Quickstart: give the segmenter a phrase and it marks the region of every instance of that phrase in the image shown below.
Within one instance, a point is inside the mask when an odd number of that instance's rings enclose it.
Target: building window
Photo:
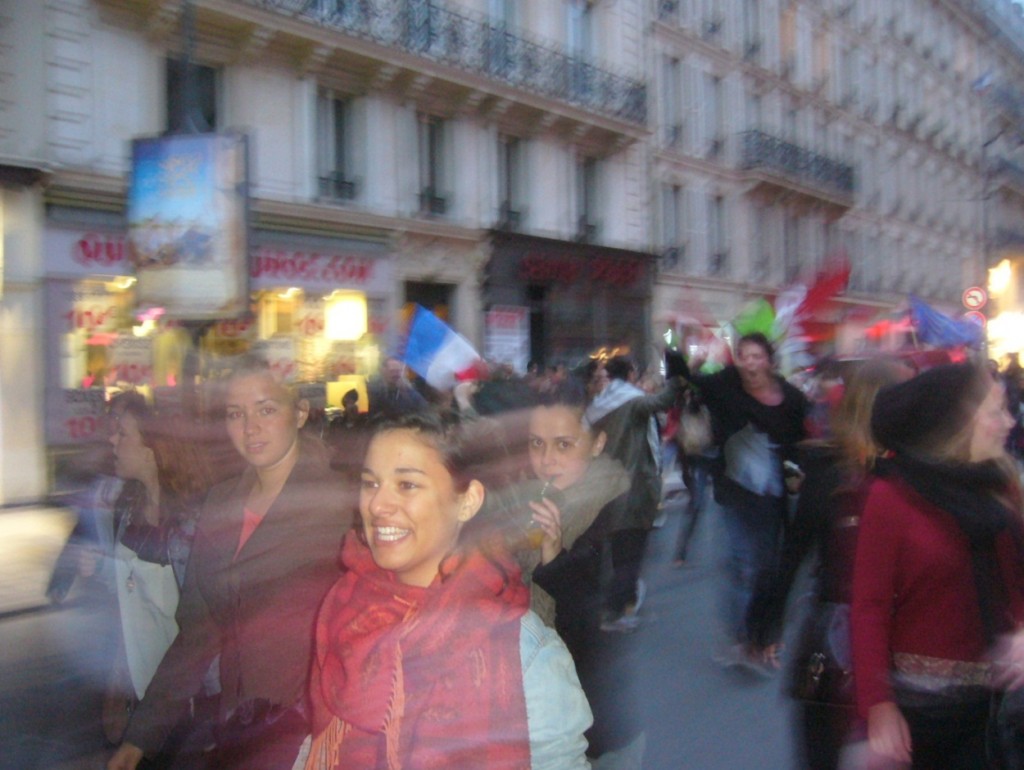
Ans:
[[[594,51],[593,30],[593,8],[589,0],[570,0],[568,6],[567,29],[567,45],[570,56],[570,72],[571,98],[585,102],[594,94],[596,83],[596,72],[591,63]]]
[[[190,68],[192,91],[191,107],[188,91],[187,68],[182,60],[171,58],[166,60],[166,128],[170,133],[215,131],[218,127],[217,90],[218,72],[213,68],[193,63]]]
[[[725,276],[728,271],[728,242],[726,233],[725,210],[725,200],[723,196],[717,195],[709,199],[709,253],[708,274],[712,276]]]
[[[684,264],[686,253],[686,245],[684,221],[684,189],[678,185],[663,184],[661,188],[661,226],[662,268],[667,270],[678,269]]]
[[[761,34],[761,13],[760,8],[761,0],[743,0],[743,37],[744,47],[743,54],[744,58],[750,61],[760,61],[762,45]]]
[[[499,228],[515,231],[522,226],[524,214],[524,141],[516,137],[500,136],[498,150],[498,176],[500,209],[499,214]]]
[[[707,156],[711,158],[718,157],[724,149],[724,119],[722,91],[722,78],[711,74],[706,74],[705,103],[705,116],[706,132],[708,141]]]
[[[679,58],[665,57],[663,61],[664,73],[664,124],[666,145],[674,148],[682,143],[683,123],[681,105],[681,64]]]
[[[598,227],[597,218],[597,202],[599,167],[598,162],[595,158],[584,157],[577,162],[575,189],[577,208],[577,240],[584,242],[592,242],[596,240]]]
[[[350,99],[341,97],[323,88],[318,94],[317,107],[317,159],[319,196],[326,198],[345,200],[354,199],[358,193],[353,166],[353,105]]]
[[[438,215],[447,213],[449,203],[445,195],[446,145],[446,123],[438,117],[420,114],[418,124],[419,178],[420,185],[419,210],[421,214]]]
[[[785,283],[791,283],[797,279],[800,268],[800,253],[799,220],[796,216],[788,214],[784,217],[783,228],[783,245],[784,279]]]

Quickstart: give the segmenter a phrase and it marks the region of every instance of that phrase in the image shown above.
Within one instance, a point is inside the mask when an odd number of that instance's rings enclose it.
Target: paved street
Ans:
[[[635,676],[622,695],[633,702],[647,725],[646,770],[748,770],[759,768],[786,770],[793,767],[789,701],[779,693],[780,677],[768,680],[738,671],[724,671],[711,661],[720,577],[719,557],[724,534],[713,506],[698,527],[692,566],[676,571],[670,563],[683,497],[669,504],[667,522],[651,538],[645,576],[649,587],[641,629],[623,640],[635,664]],[[72,523],[64,512],[50,510],[0,513],[0,565],[18,565],[17,574],[5,569],[0,642],[0,770],[90,770],[102,768],[106,757],[98,723],[104,654],[112,626],[109,601],[101,591],[76,588],[62,607],[47,610],[42,595],[49,570]]]

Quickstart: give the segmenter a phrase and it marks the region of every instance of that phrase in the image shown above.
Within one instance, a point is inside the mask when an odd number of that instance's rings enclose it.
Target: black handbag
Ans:
[[[796,699],[827,704],[852,706],[854,702],[853,675],[850,636],[850,605],[845,603],[818,602],[812,607],[799,636],[791,675],[790,694]]]

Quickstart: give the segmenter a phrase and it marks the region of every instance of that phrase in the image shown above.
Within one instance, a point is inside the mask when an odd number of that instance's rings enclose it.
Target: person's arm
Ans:
[[[536,615],[529,613],[522,620],[520,647],[527,715],[532,770],[585,770],[591,766],[586,757],[587,741],[584,734],[593,722],[591,711],[578,679],[573,661],[565,645],[554,631],[544,626]]]
[[[906,723],[896,706],[888,675],[891,656],[891,628],[897,583],[897,570],[900,559],[901,530],[906,524],[900,510],[905,503],[897,498],[890,489],[875,482],[867,498],[861,518],[853,577],[853,598],[851,610],[851,630],[857,706],[860,714],[868,720],[869,741],[874,751],[896,760],[907,761],[911,747]]]

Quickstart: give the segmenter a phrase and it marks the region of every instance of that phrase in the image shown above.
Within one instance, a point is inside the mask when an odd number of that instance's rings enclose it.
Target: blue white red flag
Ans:
[[[459,379],[463,379],[477,370],[480,357],[471,344],[432,313],[421,306],[417,305],[410,328],[403,361],[431,386],[437,389],[447,389],[453,387]]]

